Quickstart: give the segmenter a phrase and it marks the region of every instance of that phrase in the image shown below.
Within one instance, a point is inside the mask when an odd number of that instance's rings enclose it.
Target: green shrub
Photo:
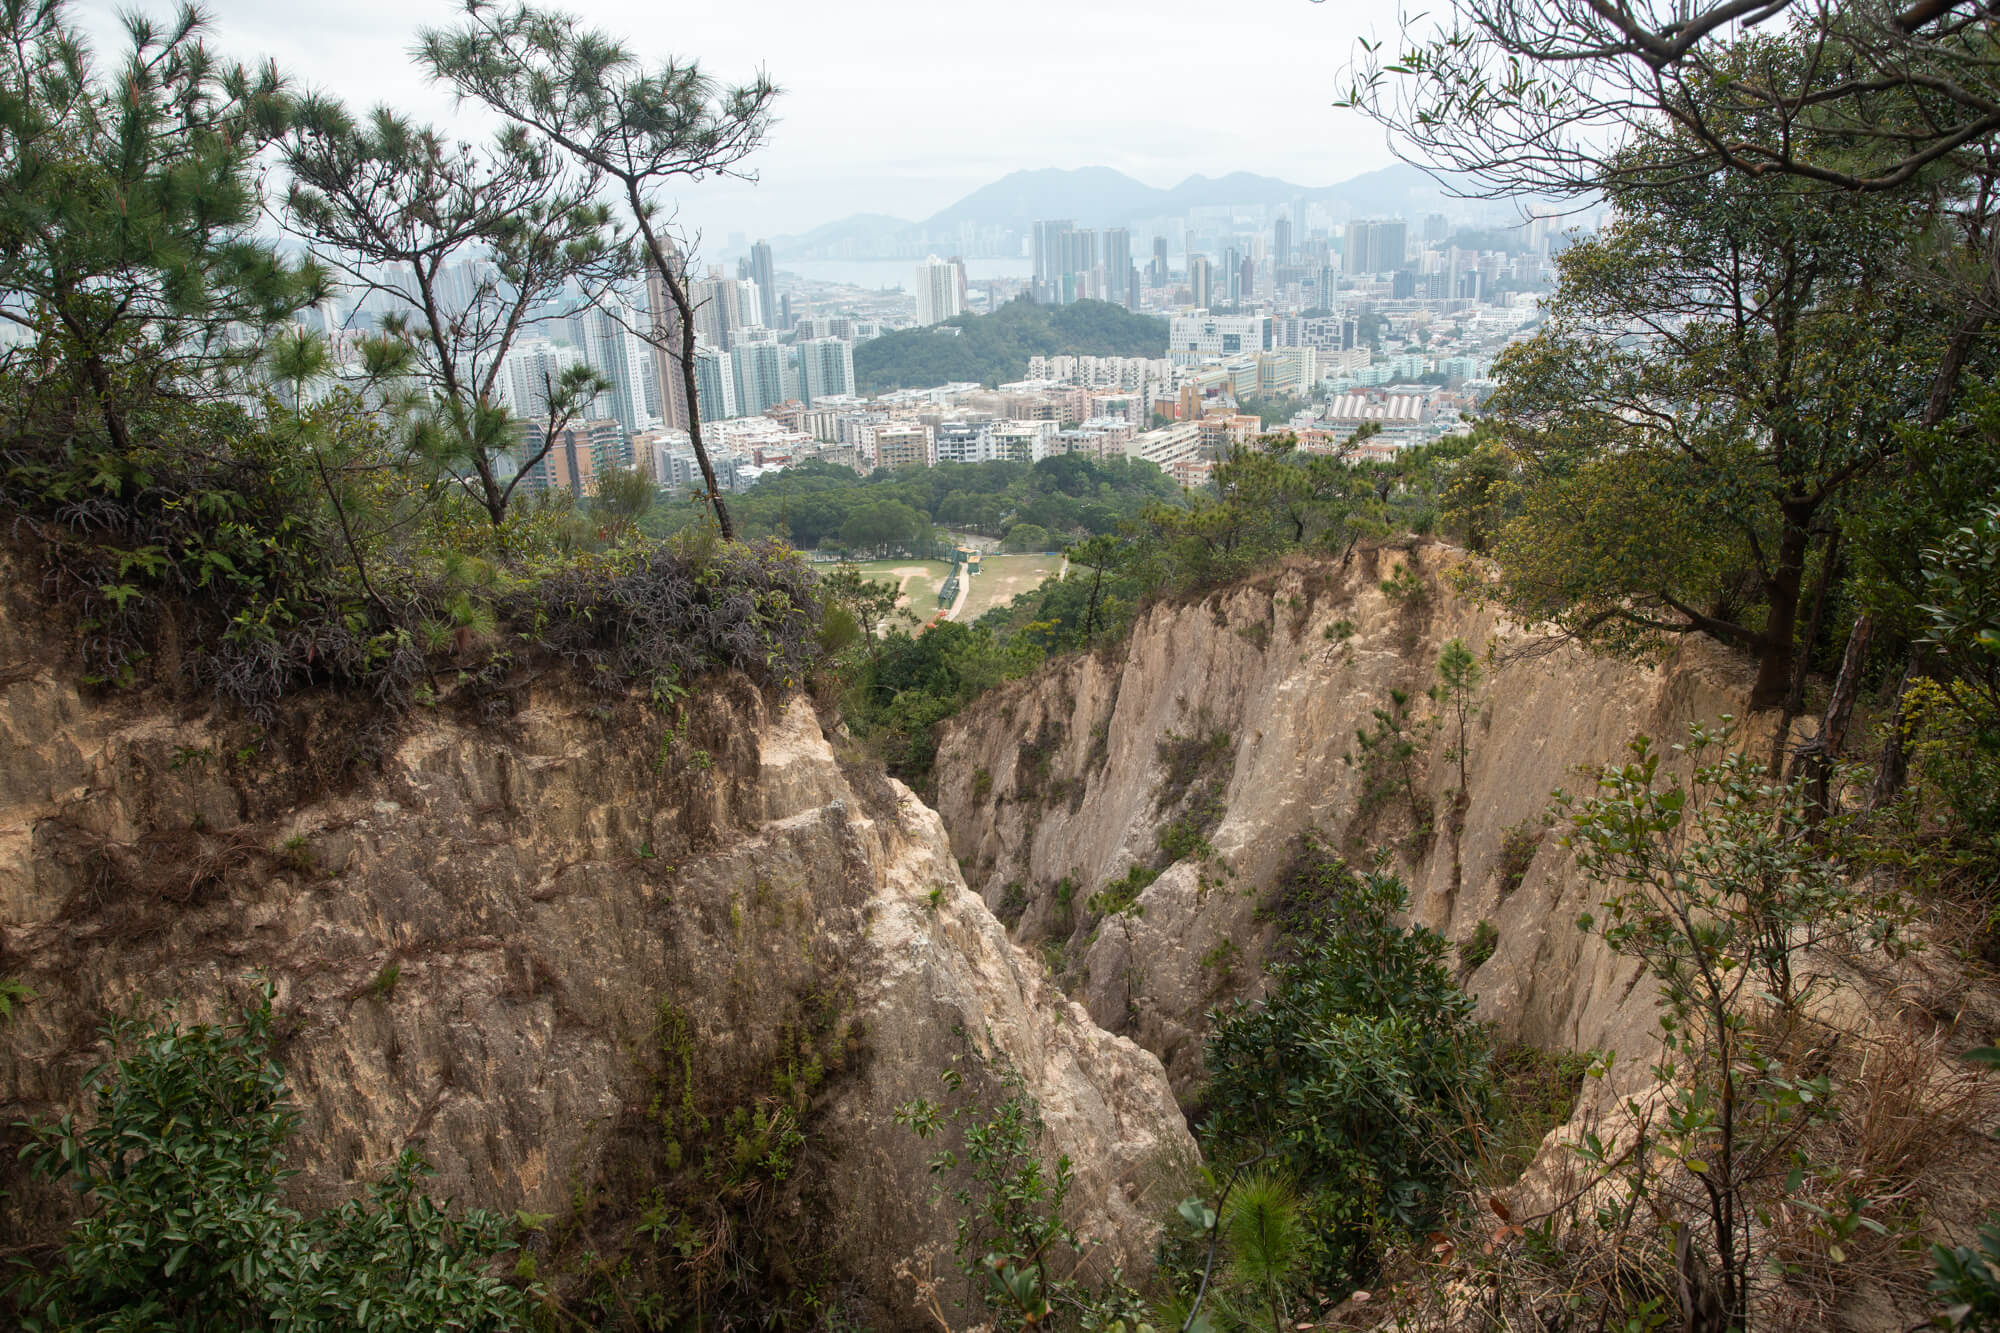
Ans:
[[[1169,730],[1156,747],[1157,756],[1165,772],[1163,783],[1155,799],[1155,808],[1163,811],[1177,806],[1200,781],[1227,772],[1232,755],[1232,736],[1224,729],[1208,729],[1205,724],[1186,736]]]
[[[0,1025],[11,1022],[17,1009],[33,1001],[37,994],[31,987],[16,978],[0,977]]]
[[[1403,611],[1412,612],[1421,608],[1427,603],[1429,595],[1428,584],[1406,563],[1398,563],[1390,577],[1380,582],[1380,589],[1392,604]]]
[[[931,1173],[940,1178],[939,1191],[958,1205],[954,1249],[971,1296],[957,1305],[982,1310],[996,1329],[1025,1331],[1047,1329],[1108,1330],[1122,1317],[1133,1328],[1145,1312],[1136,1294],[1113,1275],[1104,1288],[1089,1288],[1076,1280],[1086,1249],[1063,1215],[1074,1177],[1069,1157],[1058,1155],[1051,1169],[1039,1154],[1044,1131],[1036,1104],[1011,1071],[1002,1080],[1011,1095],[987,1112],[961,1101],[950,1107],[922,1097],[898,1107],[894,1117],[928,1144],[956,1128],[959,1148],[941,1148],[928,1160]],[[941,1078],[949,1093],[960,1093],[964,1081],[956,1069],[948,1069]],[[944,1182],[962,1166],[967,1169],[954,1186]]]
[[[386,1000],[393,995],[400,978],[400,963],[392,959],[384,964],[367,986],[364,993],[371,998],[378,1000]]]
[[[1158,836],[1158,849],[1167,864],[1193,857],[1208,857],[1214,853],[1207,836],[1218,826],[1225,811],[1222,801],[1223,792],[1220,783],[1211,783],[1200,793],[1188,811],[1163,827]]]
[[[1027,908],[1028,898],[1024,885],[1018,881],[1011,881],[1005,885],[1000,902],[995,909],[995,916],[1010,929],[1017,924]]]
[[[1406,691],[1391,688],[1386,706],[1372,709],[1373,726],[1356,730],[1356,749],[1347,759],[1359,764],[1362,778],[1357,809],[1363,814],[1377,809],[1399,795],[1408,809],[1417,843],[1427,843],[1431,830],[1432,814],[1427,793],[1422,788],[1422,740],[1428,725],[1414,716],[1412,698]]]
[[[2000,1330],[2000,1220],[1993,1220],[1979,1228],[1975,1246],[1932,1245],[1933,1274],[1928,1288],[1945,1307],[1944,1317],[1951,1327],[1982,1331]]]
[[[1501,892],[1504,897],[1520,887],[1540,848],[1541,832],[1538,819],[1529,818],[1510,826],[1503,831],[1500,856]]]
[[[1550,1130],[1567,1122],[1574,1111],[1581,1087],[1596,1057],[1588,1053],[1548,1051],[1518,1043],[1498,1050],[1493,1063],[1494,1088],[1483,1151],[1484,1164],[1479,1183],[1496,1189],[1513,1183],[1535,1158]]]
[[[1475,971],[1493,956],[1498,943],[1498,930],[1490,920],[1482,919],[1477,922],[1470,938],[1457,946],[1462,968],[1468,972]]]
[[[1840,1242],[1860,1230],[1886,1236],[1895,1193],[1816,1155],[1815,1130],[1838,1114],[1843,1095],[1823,1054],[1796,1040],[1820,996],[1843,982],[1810,960],[1812,949],[1881,947],[1891,958],[1900,953],[1912,908],[1892,879],[1848,874],[1853,835],[1847,816],[1811,820],[1807,780],[1776,783],[1761,763],[1736,748],[1730,718],[1717,729],[1694,726],[1678,751],[1692,766],[1688,777],[1662,767],[1663,754],[1644,735],[1630,743],[1630,762],[1600,769],[1594,795],[1580,799],[1559,793],[1578,867],[1605,892],[1601,912],[1583,914],[1578,927],[1598,933],[1613,952],[1641,963],[1661,988],[1660,1056],[1651,1069],[1661,1093],[1654,1161],[1618,1155],[1618,1145],[1587,1136],[1577,1155],[1659,1216],[1679,1219],[1712,1279],[1719,1320],[1748,1327],[1756,1289],[1778,1243],[1743,1223],[1784,1201],[1811,1207],[1833,1271],[1844,1261]],[[1812,1199],[1826,1179],[1841,1182],[1831,1192]]]
[[[1205,1154],[1212,1160],[1239,1161],[1268,1150],[1289,1170],[1303,1197],[1306,1216],[1320,1240],[1311,1275],[1325,1290],[1344,1290],[1372,1279],[1385,1236],[1431,1227],[1442,1213],[1452,1184],[1478,1152],[1476,1125],[1490,1093],[1490,1046],[1444,960],[1450,945],[1433,931],[1397,924],[1409,896],[1397,877],[1379,872],[1358,875],[1316,837],[1308,837],[1291,877],[1300,930],[1292,958],[1274,968],[1272,990],[1264,1003],[1222,1011],[1206,1045]]]
[[[1142,863],[1134,863],[1123,877],[1106,883],[1090,896],[1085,905],[1087,911],[1096,916],[1105,917],[1126,914],[1137,914],[1143,911],[1136,903],[1143,890],[1156,880],[1161,872]]]
[[[1059,931],[1066,933],[1074,927],[1074,900],[1078,886],[1073,876],[1065,876],[1056,883],[1053,898],[1054,906],[1053,927]]]
[[[89,1115],[36,1126],[22,1157],[37,1176],[71,1185],[87,1198],[87,1209],[47,1267],[24,1274],[9,1292],[18,1327],[30,1333],[103,1328],[236,1330],[350,1328],[422,1333],[442,1327],[494,1331],[527,1328],[532,1283],[521,1289],[492,1276],[492,1262],[514,1248],[512,1220],[473,1209],[455,1214],[418,1190],[428,1166],[407,1150],[362,1199],[307,1219],[282,1203],[285,1145],[298,1120],[282,1072],[271,1058],[273,1016],[268,989],[234,1027],[115,1021],[106,1032],[117,1054],[92,1080]]]

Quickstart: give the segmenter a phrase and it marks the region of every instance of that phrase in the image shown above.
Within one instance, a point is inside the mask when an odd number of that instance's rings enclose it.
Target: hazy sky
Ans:
[[[683,192],[683,217],[720,242],[728,232],[793,233],[859,211],[921,219],[1013,169],[1106,165],[1162,187],[1196,172],[1258,171],[1306,185],[1328,184],[1393,160],[1377,127],[1330,105],[1357,36],[1392,36],[1396,0],[1017,0],[989,5],[956,0],[706,0],[573,0],[567,7],[626,39],[643,56],[693,55],[717,78],[745,77],[761,66],[786,90],[767,147],[753,159],[760,183],[703,185]],[[418,77],[406,54],[418,27],[455,22],[455,0],[209,0],[217,48],[232,58],[273,57],[298,81],[357,103],[388,102],[436,119],[469,120]],[[77,12],[100,37],[110,38],[125,0],[79,0]]]

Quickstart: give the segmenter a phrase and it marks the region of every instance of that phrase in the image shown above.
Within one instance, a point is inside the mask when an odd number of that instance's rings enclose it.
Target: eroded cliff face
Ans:
[[[75,1106],[105,1015],[177,999],[186,1018],[228,1016],[260,971],[275,985],[284,1060],[301,1105],[294,1190],[307,1205],[344,1198],[412,1143],[440,1168],[434,1191],[466,1204],[628,1223],[662,1157],[659,1092],[690,1037],[706,1097],[735,1082],[745,1100],[766,1093],[769,1069],[809,1030],[827,1070],[808,1117],[798,1205],[816,1210],[812,1230],[879,1324],[917,1323],[896,1263],[952,1233],[925,1167],[930,1146],[892,1121],[896,1105],[938,1091],[940,1070],[957,1061],[973,1099],[994,1101],[1010,1068],[1040,1103],[1049,1148],[1076,1163],[1075,1222],[1102,1242],[1098,1262],[1145,1270],[1153,1226],[1195,1153],[1157,1059],[1066,1002],[960,879],[938,817],[898,785],[841,766],[806,701],[772,705],[747,687],[718,683],[693,703],[681,742],[662,748],[662,719],[630,700],[586,696],[555,674],[389,730],[350,701],[271,729],[82,698],[37,639],[46,630],[17,611],[0,621],[0,969],[37,992],[0,1043],[0,1123]],[[14,1179],[4,1244],[48,1235],[70,1203]]]
[[[1444,547],[1358,553],[1349,564],[1302,562],[1190,603],[1154,607],[1116,648],[1072,659],[994,692],[952,723],[938,753],[938,803],[968,879],[1028,943],[1042,943],[1097,1021],[1158,1053],[1183,1093],[1197,1081],[1206,1009],[1257,984],[1274,931],[1260,908],[1309,826],[1361,857],[1390,846],[1412,890],[1412,916],[1463,943],[1485,919],[1498,931],[1493,953],[1465,982],[1503,1038],[1550,1048],[1643,1050],[1655,1023],[1650,987],[1573,923],[1602,896],[1580,880],[1541,818],[1556,787],[1588,787],[1582,769],[1621,759],[1634,735],[1682,740],[1690,723],[1741,714],[1748,680],[1738,663],[1708,644],[1691,642],[1658,668],[1591,657],[1575,647],[1512,656],[1530,637],[1450,590],[1442,577],[1463,558]],[[1444,753],[1452,738],[1431,733],[1424,743],[1420,782],[1437,831],[1423,840],[1401,796],[1365,803],[1356,736],[1400,689],[1423,719],[1440,647],[1452,637],[1497,653],[1473,708],[1462,828],[1451,833],[1459,774]],[[1169,864],[1127,911],[1096,918],[1086,901],[1137,864],[1161,864],[1160,829],[1210,798],[1221,798],[1208,856],[1192,855]],[[1421,580],[1421,594],[1393,598],[1382,585],[1402,563]],[[1504,864],[1509,829],[1533,861]]]

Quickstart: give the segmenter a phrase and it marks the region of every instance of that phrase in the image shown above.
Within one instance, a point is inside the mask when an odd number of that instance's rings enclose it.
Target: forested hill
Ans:
[[[781,537],[800,549],[931,548],[935,526],[1013,540],[1022,549],[1038,549],[1113,532],[1154,505],[1178,508],[1185,503],[1178,486],[1151,461],[1116,457],[1100,461],[1080,455],[1059,455],[1036,462],[997,461],[878,472],[864,479],[847,468],[815,461],[800,463],[761,480],[730,503],[740,531],[750,538]],[[654,506],[639,521],[649,535],[666,536],[699,520],[690,506]]]
[[[993,385],[1025,377],[1029,357],[1038,355],[1165,356],[1168,326],[1162,320],[1132,313],[1107,302],[1085,300],[1066,306],[1049,306],[1016,299],[989,316],[963,315],[929,328],[893,332],[855,347],[854,360],[859,391],[866,394],[907,387],[927,387],[955,381],[974,381]]]

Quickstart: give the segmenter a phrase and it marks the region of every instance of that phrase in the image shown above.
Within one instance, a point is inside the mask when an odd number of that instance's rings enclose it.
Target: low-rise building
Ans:
[[[936,462],[931,430],[915,422],[892,422],[870,428],[873,459],[875,466],[892,470],[912,466],[930,467]]]
[[[1384,426],[1421,423],[1428,416],[1428,398],[1415,393],[1385,394],[1350,393],[1339,394],[1329,402],[1320,417],[1333,429],[1352,428],[1371,422]]]

